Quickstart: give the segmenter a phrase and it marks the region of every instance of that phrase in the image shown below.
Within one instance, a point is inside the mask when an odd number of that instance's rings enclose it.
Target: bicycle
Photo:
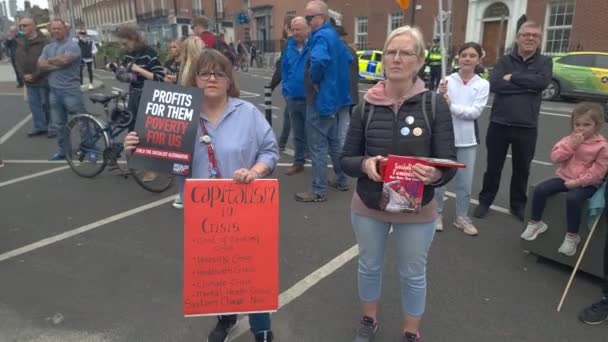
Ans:
[[[128,94],[116,88],[112,95],[94,94],[89,97],[91,103],[103,105],[106,122],[98,119],[92,114],[78,114],[71,118],[66,126],[66,160],[71,169],[79,176],[87,178],[92,178],[98,175],[109,165],[111,170],[118,169],[126,179],[130,175],[143,189],[160,194],[172,186],[174,174],[130,169],[119,160],[124,147],[122,143],[114,141],[117,137],[127,130],[131,122],[135,119],[133,114],[126,109]],[[115,106],[110,110],[109,105],[112,100]]]

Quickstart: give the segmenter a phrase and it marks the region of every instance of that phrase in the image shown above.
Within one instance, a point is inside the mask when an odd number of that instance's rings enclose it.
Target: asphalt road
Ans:
[[[28,109],[22,97],[6,83],[0,96],[0,151],[7,164],[0,171],[0,341],[202,341],[215,322],[213,318],[183,318],[181,309],[182,263],[182,213],[169,205],[175,188],[160,196],[146,192],[130,180],[105,172],[94,179],[79,178],[62,163],[45,162],[54,150],[54,143],[46,138],[26,138],[31,122],[26,119]],[[585,275],[578,276],[561,314],[554,311],[569,274],[568,269],[536,258],[523,252],[518,238],[523,225],[502,211],[507,207],[509,165],[504,171],[496,208],[485,220],[475,220],[481,234],[473,239],[448,226],[453,218],[453,200],[447,202],[446,231],[435,236],[428,267],[428,297],[422,332],[425,341],[441,342],[454,341],[510,342],[517,341],[606,341],[606,326],[586,326],[575,319],[579,310],[600,297],[599,280]],[[293,193],[309,188],[310,169],[297,176],[285,177],[283,166],[274,174],[280,181],[281,210],[280,269],[281,308],[272,318],[277,341],[301,342],[350,342],[359,318],[356,284],[356,247],[349,220],[349,206],[352,193],[330,192],[328,201],[321,204],[304,204],[293,201]],[[547,163],[551,145],[568,131],[568,112],[572,104],[544,103],[531,183],[552,176],[554,168]],[[386,262],[378,341],[398,341],[400,328],[399,289],[394,247],[391,243]],[[253,70],[238,77],[244,99],[263,105],[263,87],[271,77],[268,71]],[[477,198],[485,162],[485,147],[479,147],[473,194]],[[274,131],[280,133],[283,103],[278,89],[273,96]],[[251,337],[236,330],[234,342],[252,341]],[[116,85],[108,74],[98,72],[107,88]],[[480,121],[483,136],[488,124],[487,110]],[[289,165],[291,156],[282,155],[282,165]],[[362,91],[370,85],[361,85]]]

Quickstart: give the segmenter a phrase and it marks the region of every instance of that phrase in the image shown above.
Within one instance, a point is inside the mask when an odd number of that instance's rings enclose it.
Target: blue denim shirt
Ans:
[[[229,98],[227,107],[214,128],[203,113],[202,116],[215,151],[215,156],[222,178],[231,179],[235,170],[242,168],[250,168],[258,162],[264,163],[272,172],[276,166],[279,156],[278,146],[274,132],[261,112],[251,103],[235,98]],[[201,128],[199,123],[193,158],[191,178],[196,179],[206,179],[210,177],[211,169],[206,144],[200,142]]]

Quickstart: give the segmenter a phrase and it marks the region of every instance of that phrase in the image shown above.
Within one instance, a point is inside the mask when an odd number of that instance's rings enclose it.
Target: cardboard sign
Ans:
[[[249,184],[241,184],[225,179],[198,180],[188,179],[185,184],[184,197],[184,263],[183,308],[185,316],[264,312],[272,312],[278,310],[278,284],[279,192],[277,180],[256,180]]]
[[[137,115],[135,130],[139,134],[140,142],[129,161],[129,168],[178,174],[186,176],[190,175],[196,135],[202,104],[202,90],[197,88],[188,88],[160,82],[146,81],[142,93]]]

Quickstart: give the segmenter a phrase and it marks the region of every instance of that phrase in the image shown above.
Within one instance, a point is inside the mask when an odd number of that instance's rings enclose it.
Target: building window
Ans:
[[[546,25],[545,44],[545,53],[550,54],[562,53],[568,51],[574,12],[574,0],[562,1],[551,3],[548,5]]]
[[[396,12],[388,15],[388,33],[389,33],[398,28],[404,25],[404,17],[403,12]]]
[[[368,17],[355,17],[355,43],[358,49],[366,49],[368,41]]]

